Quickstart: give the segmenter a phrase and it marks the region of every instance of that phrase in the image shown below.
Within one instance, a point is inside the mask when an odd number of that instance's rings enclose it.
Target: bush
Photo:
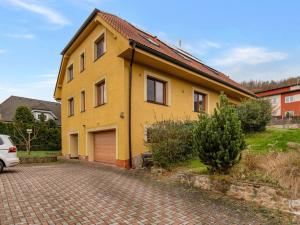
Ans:
[[[42,114],[39,121],[35,120],[31,112],[27,107],[22,106],[17,108],[14,118],[13,123],[4,123],[0,122],[0,134],[5,134],[10,136],[18,148],[18,150],[26,150],[26,142],[28,135],[26,131],[27,128],[31,128],[35,129],[36,133],[36,137],[31,142],[31,150],[61,150],[61,129],[55,121],[51,120],[45,121],[44,115]]]
[[[228,173],[231,167],[240,161],[241,157],[241,152],[245,147],[245,139],[237,113],[234,107],[229,104],[226,96],[223,93],[220,97],[220,102],[211,117],[203,113],[199,115],[199,119],[195,125],[194,132],[194,147],[199,157],[203,164],[207,165],[209,170],[213,173]]]
[[[266,125],[271,121],[272,117],[272,106],[269,100],[259,99],[250,99],[248,100],[244,100],[238,107],[238,114],[240,119],[242,123],[242,127],[244,131],[245,132],[262,131],[266,129]]]
[[[193,129],[193,123],[190,121],[181,121],[166,120],[157,122],[150,127],[147,131],[149,135],[149,137],[146,144],[151,152],[152,152],[153,162],[155,166],[166,168],[170,167],[172,164],[184,161],[193,157],[193,137],[192,133]]]

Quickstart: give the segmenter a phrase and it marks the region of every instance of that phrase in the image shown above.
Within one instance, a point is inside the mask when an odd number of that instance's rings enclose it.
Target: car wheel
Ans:
[[[0,162],[0,174],[2,172],[4,167],[4,164],[1,160]]]

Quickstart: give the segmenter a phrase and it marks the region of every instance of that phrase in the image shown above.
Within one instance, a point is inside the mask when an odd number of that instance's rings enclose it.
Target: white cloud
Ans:
[[[34,76],[35,78],[31,80],[21,82],[17,83],[13,81],[7,81],[1,82],[0,87],[0,103],[10,96],[12,95],[21,96],[39,99],[51,101],[54,101],[53,97],[54,89],[56,81],[56,74],[48,73],[50,74],[43,74]]]
[[[265,48],[257,47],[239,47],[231,50],[230,50],[228,54],[223,56],[223,57],[213,60],[213,64],[223,66],[230,66],[240,64],[244,64],[255,65],[276,61],[280,61],[285,59],[289,56],[286,53],[277,51],[270,51]]]
[[[205,55],[209,50],[214,49],[218,49],[222,47],[223,46],[219,43],[213,41],[205,40],[199,40],[201,41],[193,42],[186,42],[182,41],[181,44],[183,45],[180,47],[188,52],[197,56]],[[177,45],[178,47],[178,44]]]
[[[34,1],[36,2],[31,1],[31,2],[23,0],[8,0],[11,4],[17,7],[40,15],[47,19],[50,22],[54,24],[61,25],[65,25],[69,24],[69,21],[63,16],[53,9],[40,4],[40,2]]]
[[[7,51],[4,49],[0,49],[0,54],[5,53]]]
[[[8,33],[4,35],[7,37],[17,39],[26,39],[31,40],[36,38],[34,34],[28,33],[22,34],[12,33]]]

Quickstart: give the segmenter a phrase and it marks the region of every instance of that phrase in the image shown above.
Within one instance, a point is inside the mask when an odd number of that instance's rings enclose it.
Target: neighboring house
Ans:
[[[229,78],[229,77],[207,66],[191,55],[182,50],[167,44],[155,36],[145,32],[122,19],[114,15],[97,10],[94,10],[62,52],[62,59],[55,90],[54,98],[62,103],[62,149],[63,155],[118,165],[122,167],[130,167],[132,161],[135,167],[140,163],[140,154],[148,150],[145,145],[147,127],[158,120],[170,118],[179,119],[188,118],[197,120],[198,112],[203,111],[209,113],[213,112],[221,92],[226,93],[233,104],[238,104],[242,98],[247,98],[255,96],[254,94]]]
[[[276,88],[258,92],[255,94],[260,97],[265,99],[269,99],[273,107],[273,110],[272,115],[275,117],[281,118],[288,117],[300,116],[300,85],[294,84],[296,85],[292,85]]]
[[[60,127],[61,123],[61,119],[60,112],[61,108],[60,103],[40,100],[34,99],[15,96],[11,96],[0,104],[0,121],[5,122],[12,122],[15,115],[15,113],[18,107],[23,106],[24,106],[28,107],[31,111],[35,119],[39,120],[41,114],[43,113],[45,116],[46,121],[50,119],[55,120]]]

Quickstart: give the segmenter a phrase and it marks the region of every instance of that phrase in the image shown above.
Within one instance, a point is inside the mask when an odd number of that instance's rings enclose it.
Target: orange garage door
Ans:
[[[102,162],[106,163],[115,164],[116,158],[116,135],[115,130],[110,130],[112,131],[105,131],[97,133],[94,134],[94,161]]]

